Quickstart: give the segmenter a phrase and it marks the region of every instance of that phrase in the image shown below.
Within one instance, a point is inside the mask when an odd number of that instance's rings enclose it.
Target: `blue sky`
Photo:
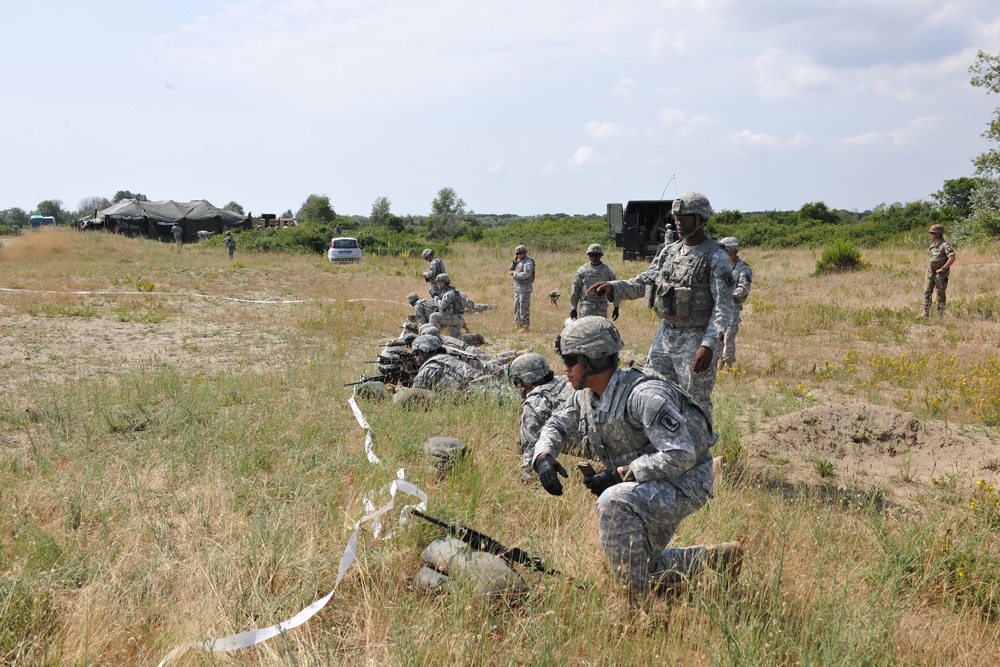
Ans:
[[[5,34],[0,43],[0,81],[5,99],[0,146],[0,209],[16,206],[29,210],[48,198],[74,210],[83,198],[130,190],[156,199],[236,201],[254,213],[296,210],[310,193],[328,195],[338,213],[368,215],[376,197],[387,196],[395,214],[427,214],[439,188],[451,186],[475,213],[604,213],[605,204],[698,190],[707,194],[716,209],[787,210],[815,201],[850,210],[928,198],[946,179],[972,175],[971,158],[989,147],[981,135],[1000,99],[970,86],[968,70],[978,49],[1000,53],[1000,4],[993,0],[755,0],[618,0],[483,0],[179,0],[151,3],[118,0],[32,1],[0,8]]]

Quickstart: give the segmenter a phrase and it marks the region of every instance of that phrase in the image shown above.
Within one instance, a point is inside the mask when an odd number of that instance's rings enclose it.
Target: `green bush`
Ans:
[[[829,247],[824,250],[820,259],[817,263],[815,273],[819,275],[828,273],[858,270],[862,268],[861,253],[851,242],[843,240],[837,240]]]
[[[483,229],[480,242],[505,247],[509,246],[511,252],[516,245],[524,244],[528,247],[529,253],[537,251],[579,251],[594,243],[601,243],[606,249],[614,247],[614,237],[607,232],[607,225],[604,217],[595,215],[583,218],[567,216],[545,216],[538,219],[524,220],[498,227]]]

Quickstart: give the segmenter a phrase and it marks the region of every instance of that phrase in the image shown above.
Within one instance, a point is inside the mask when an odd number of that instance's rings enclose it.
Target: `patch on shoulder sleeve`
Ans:
[[[661,414],[658,420],[659,424],[670,432],[676,432],[680,425],[678,421],[667,412]]]

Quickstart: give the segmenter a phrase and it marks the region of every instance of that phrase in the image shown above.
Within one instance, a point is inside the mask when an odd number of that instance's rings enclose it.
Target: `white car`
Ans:
[[[356,238],[350,237],[336,237],[331,240],[330,250],[328,250],[328,262],[347,263],[361,262],[362,254],[361,248]]]

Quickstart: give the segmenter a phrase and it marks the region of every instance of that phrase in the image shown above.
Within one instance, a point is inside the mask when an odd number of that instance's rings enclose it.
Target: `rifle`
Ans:
[[[411,507],[410,513],[443,528],[451,535],[467,544],[474,549],[491,553],[500,557],[512,565],[517,564],[525,565],[536,571],[552,575],[560,574],[557,570],[543,564],[540,558],[531,556],[526,552],[516,547],[507,547],[488,535],[456,522],[449,523],[426,514]]]
[[[344,387],[359,385],[368,382],[382,382],[390,384],[401,384],[409,386],[418,372],[404,369],[398,366],[393,366],[386,369],[387,372],[381,375],[367,377],[363,375],[359,381],[350,383],[344,383]]]

